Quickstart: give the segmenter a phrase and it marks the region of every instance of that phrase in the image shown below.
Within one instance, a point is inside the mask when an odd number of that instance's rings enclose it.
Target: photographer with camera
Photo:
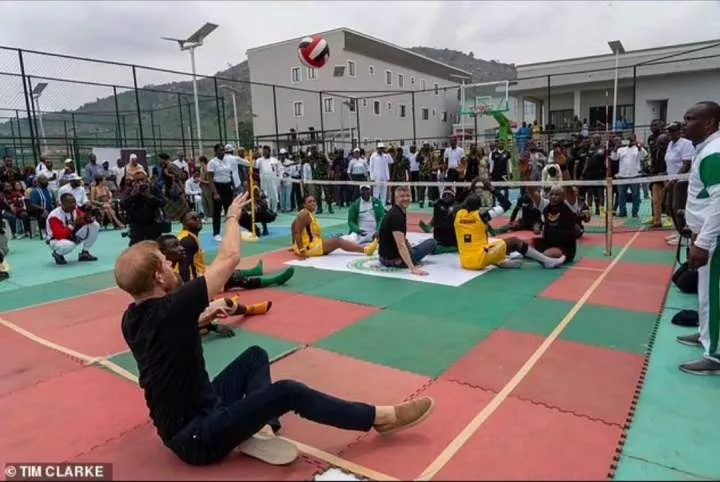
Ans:
[[[77,203],[73,194],[67,192],[60,195],[60,206],[52,210],[47,217],[46,226],[47,238],[46,242],[50,248],[52,256],[58,265],[67,265],[65,257],[82,244],[82,249],[78,257],[78,261],[83,262],[98,260],[88,252],[96,241],[100,227],[97,221],[97,211],[91,209],[86,212],[77,207]]]
[[[147,176],[144,172],[138,172],[129,180],[131,186],[129,194],[121,201],[121,207],[125,211],[130,232],[122,235],[130,237],[129,246],[145,240],[155,240],[161,235],[171,231],[171,226],[163,211],[166,201],[159,189],[152,187]]]

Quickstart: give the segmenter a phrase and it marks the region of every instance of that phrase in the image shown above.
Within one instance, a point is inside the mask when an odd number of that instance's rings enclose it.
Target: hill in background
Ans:
[[[116,99],[112,96],[88,103],[75,110],[43,114],[44,128],[52,151],[65,152],[66,128],[71,138],[73,130],[71,114],[75,114],[75,134],[82,146],[116,146],[118,120],[115,115],[116,103],[120,118],[120,137],[126,139],[128,146],[138,146],[139,135],[136,99],[133,91],[126,91],[118,94]],[[157,145],[159,149],[177,149],[184,133],[186,145],[190,145],[190,135],[194,136],[195,128],[190,132],[190,126],[195,124],[192,81],[188,80],[159,85],[146,85],[140,93],[143,135],[146,145]],[[227,139],[234,139],[232,96],[230,90],[235,91],[242,144],[250,145],[252,141],[252,127],[250,89],[249,81],[250,75],[247,60],[219,73],[215,76],[238,81],[234,82],[218,80],[217,88],[221,99],[219,116],[215,96],[215,79],[199,79],[200,111],[204,146],[220,141],[218,123],[225,131]],[[474,82],[515,79],[517,74],[514,65],[474,58],[474,54],[447,49],[439,49],[419,46],[408,49],[427,57],[470,72]],[[0,136],[8,138],[11,134],[10,122],[0,123]],[[28,137],[28,127],[25,121],[21,126],[24,131],[24,137]],[[178,108],[178,98],[182,107]],[[185,131],[181,134],[181,125]]]

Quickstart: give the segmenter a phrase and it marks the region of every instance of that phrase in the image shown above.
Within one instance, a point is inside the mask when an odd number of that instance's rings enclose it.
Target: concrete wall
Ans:
[[[370,145],[377,139],[392,141],[404,139],[406,144],[413,138],[411,90],[431,89],[438,83],[438,92],[415,93],[416,135],[418,139],[431,137],[445,140],[450,134],[459,109],[457,84],[385,63],[344,50],[344,33],[339,31],[326,35],[330,50],[330,60],[324,68],[315,71],[316,79],[308,78],[308,69],[302,66],[298,58],[296,45],[292,43],[275,45],[247,51],[251,81],[306,89],[314,92],[304,92],[276,86],[278,132],[283,136],[292,128],[301,133],[311,127],[320,132],[321,128],[327,131],[344,128],[349,138],[349,127],[357,137],[358,115],[342,104],[345,96],[368,97],[358,101],[361,141],[367,138]],[[251,90],[255,136],[275,135],[272,87],[252,85]],[[323,111],[322,126],[320,116],[320,97],[317,91],[323,91],[324,102],[333,104],[332,112]],[[292,67],[301,67],[301,81],[292,83],[291,72]],[[345,77],[332,77],[335,65],[345,65]],[[303,102],[303,116],[294,116],[293,102]],[[355,77],[349,77],[348,60],[355,63]],[[392,85],[386,85],[386,69],[392,73]],[[380,102],[379,116],[374,113],[374,101]],[[338,90],[351,90],[356,92],[332,94]],[[400,105],[405,105],[405,116],[401,118]],[[398,74],[403,75],[403,87],[399,86]],[[424,121],[422,109],[427,109],[428,119]],[[397,95],[387,96],[389,91],[399,91]],[[374,69],[374,75],[369,74],[371,65]],[[367,91],[382,91],[373,94]],[[448,114],[443,121],[443,112]]]

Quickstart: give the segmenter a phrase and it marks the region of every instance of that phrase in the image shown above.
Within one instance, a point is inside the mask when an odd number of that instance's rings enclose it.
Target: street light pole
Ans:
[[[239,147],[240,143],[239,136],[239,128],[237,111],[236,96],[235,92],[231,90],[233,107],[234,119],[234,123],[236,139],[236,147]]]
[[[39,123],[40,133],[42,140],[44,149],[47,153],[48,148],[46,135],[43,122],[42,113],[41,114],[39,99],[42,93],[48,85],[47,83],[38,83],[33,89],[31,93],[32,99],[33,100],[36,113],[36,117]]]
[[[211,23],[205,23],[202,27],[185,40],[166,37],[162,37],[162,39],[177,42],[181,51],[189,50],[191,61],[191,65],[193,81],[193,88],[197,136],[199,151],[200,156],[203,150],[199,108],[199,102],[197,84],[197,78],[195,58],[195,49],[203,44],[204,39],[219,26]]]
[[[618,88],[619,66],[619,59],[620,55],[625,53],[625,49],[620,41],[610,41],[608,44],[610,48],[615,55],[614,80],[613,105],[612,122],[612,131],[616,131],[618,116],[617,106]]]
[[[196,66],[195,59],[195,51],[196,45],[189,48],[191,60],[191,65],[193,80],[193,90],[195,110],[196,126],[197,133],[198,151],[202,156],[203,149],[202,142],[202,132],[200,120],[199,103],[197,84]]]

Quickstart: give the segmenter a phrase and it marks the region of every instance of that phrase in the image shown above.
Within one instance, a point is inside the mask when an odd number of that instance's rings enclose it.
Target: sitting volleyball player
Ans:
[[[314,214],[317,208],[317,203],[313,195],[306,195],[303,199],[303,207],[291,225],[293,247],[291,249],[299,258],[316,257],[327,255],[338,249],[349,252],[362,253],[368,256],[373,256],[379,243],[376,239],[364,247],[349,240],[341,238],[323,239],[321,229]]]
[[[449,186],[444,189],[440,199],[433,205],[433,216],[429,224],[427,224],[421,220],[419,225],[422,230],[427,233],[432,232],[437,245],[433,254],[453,253],[457,251],[457,240],[455,235],[454,222],[456,212],[458,208],[455,203],[455,194],[453,188]]]
[[[590,220],[588,210],[581,212],[575,190],[570,187],[564,188],[557,185],[551,188],[548,198],[542,198],[537,189],[530,192],[538,204],[543,215],[543,228],[541,237],[534,237],[532,241],[534,248],[552,258],[562,258],[567,262],[572,262],[576,256],[578,233],[578,218],[582,217],[586,222]]]
[[[383,204],[379,199],[372,197],[372,192],[369,185],[362,185],[360,188],[360,197],[354,202],[351,205],[348,212],[349,235],[344,238],[361,245],[369,244],[376,238],[379,227],[385,214],[385,210]]]
[[[492,219],[503,214],[512,205],[500,191],[495,191],[490,183],[486,181],[484,187],[493,194],[500,204],[481,214],[482,199],[474,193],[469,195],[465,202],[465,206],[457,212],[454,223],[459,253],[460,263],[464,269],[473,270],[482,270],[494,265],[507,268],[520,268],[521,262],[507,259],[510,252],[517,252],[540,263],[547,268],[556,268],[565,262],[565,257],[553,258],[541,253],[520,239],[513,237],[490,241],[488,234],[488,225]]]
[[[197,212],[191,211],[184,216],[182,230],[178,233],[177,238],[184,251],[184,258],[178,262],[177,270],[184,283],[203,275],[206,270],[204,253],[198,236],[202,227],[202,220]],[[248,270],[235,270],[225,286],[225,291],[239,288],[246,289],[253,289],[267,287],[275,285],[283,285],[294,275],[294,268],[290,267],[273,276],[263,276],[262,260],[255,267]],[[266,311],[270,308],[268,304]]]

